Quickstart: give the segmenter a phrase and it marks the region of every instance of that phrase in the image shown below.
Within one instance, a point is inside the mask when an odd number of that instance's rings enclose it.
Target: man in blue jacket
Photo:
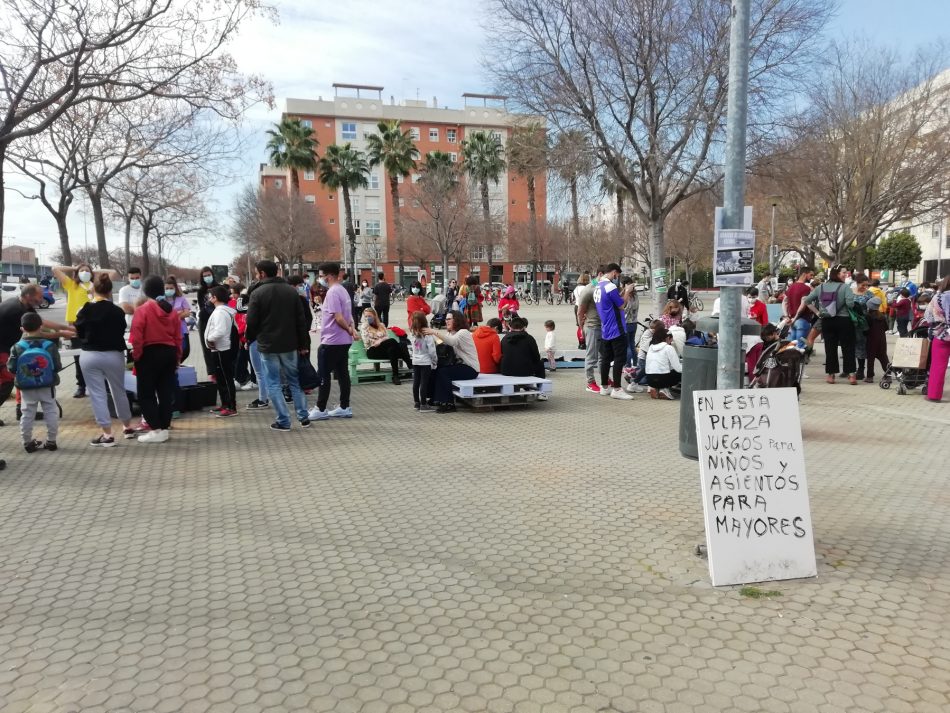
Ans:
[[[604,278],[598,283],[594,291],[594,300],[601,323],[600,361],[601,383],[601,393],[619,400],[632,400],[633,397],[622,388],[621,376],[626,357],[626,330],[623,312],[623,302],[617,283],[621,270],[619,264],[611,263],[605,267]],[[612,389],[608,381],[611,373],[612,362]]]

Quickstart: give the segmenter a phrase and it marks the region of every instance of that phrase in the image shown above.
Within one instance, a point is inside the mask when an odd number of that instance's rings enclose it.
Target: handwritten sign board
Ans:
[[[927,362],[929,347],[929,341],[925,339],[903,338],[898,338],[895,346],[892,364],[895,367],[919,369],[925,369],[927,366]]]
[[[796,389],[698,391],[693,392],[710,576],[714,586],[816,576],[817,572]]]

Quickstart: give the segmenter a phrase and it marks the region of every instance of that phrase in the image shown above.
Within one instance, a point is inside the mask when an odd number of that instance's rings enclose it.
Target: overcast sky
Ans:
[[[404,0],[398,4],[372,0],[318,1],[312,3],[276,2],[281,17],[278,25],[260,19],[246,25],[231,48],[243,72],[264,75],[273,84],[277,101],[274,111],[258,106],[247,116],[245,132],[261,132],[278,119],[286,98],[329,98],[334,82],[384,85],[384,98],[432,100],[436,96],[441,106],[460,107],[462,92],[491,91],[480,65],[484,3],[478,1]],[[904,49],[947,36],[947,0],[840,0],[841,11],[829,31],[829,36],[863,35]],[[257,165],[266,159],[263,136],[256,151],[248,151],[243,165],[237,168],[239,181],[215,190],[212,200],[220,228],[217,234],[196,238],[178,251],[177,262],[190,266],[227,261],[221,258],[238,252],[230,242],[229,214],[234,194],[241,185],[256,180]],[[59,246],[54,222],[41,205],[9,191],[4,242],[37,246],[44,261]],[[71,222],[72,245],[95,244],[91,215],[84,219],[81,203]],[[31,193],[34,189],[29,184],[8,176],[9,183]],[[120,235],[110,234],[110,244],[121,244]]]

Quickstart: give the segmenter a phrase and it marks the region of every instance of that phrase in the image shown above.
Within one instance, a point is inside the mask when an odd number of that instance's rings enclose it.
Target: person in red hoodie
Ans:
[[[412,283],[410,287],[410,293],[406,301],[408,323],[411,327],[412,317],[413,313],[417,311],[427,315],[431,314],[431,308],[425,299],[423,283],[417,280]]]
[[[137,380],[137,395],[145,421],[149,424],[151,430],[138,438],[140,443],[164,443],[170,438],[168,432],[173,414],[176,383],[176,371],[181,355],[181,319],[164,295],[164,283],[161,277],[152,275],[144,281],[143,291],[148,300],[133,313],[130,336]]]
[[[473,333],[473,338],[478,356],[479,364],[479,374],[495,374],[499,373],[501,358],[501,344],[498,331],[503,327],[500,320],[492,317],[486,324],[475,329]]]
[[[502,323],[502,328],[504,332],[510,332],[509,320],[513,317],[517,317],[520,309],[520,304],[516,296],[514,285],[508,285],[505,290],[503,297],[498,301],[498,316]]]
[[[758,298],[759,293],[757,287],[749,288],[748,295],[750,301],[749,318],[757,321],[760,325],[764,326],[769,323],[768,312],[766,305]]]

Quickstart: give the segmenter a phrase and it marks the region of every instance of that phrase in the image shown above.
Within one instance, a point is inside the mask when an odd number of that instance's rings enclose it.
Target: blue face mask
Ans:
[[[208,285],[212,284],[214,279],[212,275],[206,275],[202,277],[204,284]]]
[[[368,324],[372,326],[376,324],[376,319],[373,317],[367,317],[366,319]]]
[[[173,289],[165,289],[164,292],[166,298],[169,299],[173,299],[176,295],[176,291]]]
[[[130,286],[137,289],[141,287],[141,279],[135,278],[130,280]]]
[[[320,286],[326,288],[328,287],[328,283],[325,278],[321,277],[317,279]]]
[[[307,294],[306,293],[306,289],[304,285],[298,285],[297,288],[298,294],[303,295]]]

